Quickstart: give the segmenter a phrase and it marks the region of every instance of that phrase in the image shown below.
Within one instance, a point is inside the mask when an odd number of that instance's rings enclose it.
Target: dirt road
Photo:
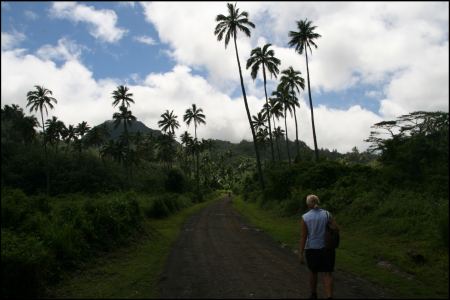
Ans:
[[[305,265],[301,265],[297,256],[289,249],[283,248],[266,234],[251,226],[232,208],[230,199],[226,198],[207,207],[187,220],[178,239],[171,252],[164,271],[160,279],[160,297],[166,298],[309,298],[308,271]],[[384,298],[388,297],[381,289],[359,278],[337,271],[335,275],[335,298]],[[319,282],[318,295],[323,298],[322,286]]]

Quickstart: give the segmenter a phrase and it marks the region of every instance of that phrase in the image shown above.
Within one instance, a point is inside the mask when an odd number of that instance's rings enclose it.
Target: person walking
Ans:
[[[327,223],[330,222],[331,226],[338,229],[336,222],[329,212],[319,207],[320,202],[318,196],[309,194],[306,198],[306,203],[308,208],[308,212],[302,215],[301,224],[301,232],[302,234],[300,242],[300,260],[303,264],[306,258],[307,265],[310,272],[309,280],[311,292],[310,299],[317,299],[317,290],[318,272],[323,273],[323,280],[326,299],[332,299],[333,295],[333,281],[332,272],[334,271],[335,259],[335,248],[326,248],[325,237]]]

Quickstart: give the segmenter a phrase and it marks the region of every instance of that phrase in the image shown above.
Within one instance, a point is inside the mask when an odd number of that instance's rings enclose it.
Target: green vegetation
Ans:
[[[263,192],[255,189],[257,182],[249,176],[241,188],[242,199],[235,202],[235,206],[254,223],[264,229],[279,241],[297,249],[300,237],[299,218],[306,210],[305,199],[308,194],[319,195],[323,207],[333,213],[341,227],[341,246],[338,251],[337,267],[344,270],[360,275],[391,289],[393,295],[400,297],[429,297],[448,298],[448,292],[448,113],[436,112],[414,112],[389,122],[381,122],[374,125],[377,130],[389,129],[392,134],[390,139],[376,138],[382,133],[374,131],[369,139],[374,142],[373,149],[380,152],[377,164],[366,165],[358,163],[344,164],[338,161],[300,162],[293,165],[278,165],[266,170],[267,187]]]
[[[143,230],[131,244],[113,251],[105,256],[96,258],[90,263],[83,267],[83,272],[79,274],[67,274],[66,278],[59,284],[50,289],[49,296],[59,298],[159,298],[157,286],[159,276],[163,269],[171,247],[178,237],[182,225],[187,218],[207,205],[220,198],[220,191],[209,195],[204,202],[194,205],[166,218],[158,219],[144,219],[143,224]]]
[[[448,113],[418,111],[375,124],[367,141],[373,143],[369,150],[361,153],[355,146],[350,153],[340,154],[336,150],[318,149],[315,129],[307,53],[320,37],[310,20],[297,21],[298,32],[289,31],[289,45],[305,57],[314,146],[314,151],[299,140],[296,109],[300,109],[297,94],[306,87],[301,72],[290,67],[284,71],[275,91],[267,98],[266,71],[277,77],[279,62],[269,44],[252,50],[247,65],[254,80],[262,65],[266,101],[261,111],[252,116],[248,106],[237,44],[237,33],[242,32],[249,38],[254,27],[247,14],[228,2],[228,15],[216,15],[215,36],[227,46],[233,38],[243,98],[253,140],[234,144],[225,141],[197,139],[197,125],[205,124],[206,117],[194,103],[182,117],[188,125],[194,121],[194,138],[187,131],[180,135],[181,144],[174,139],[180,125],[173,110],[162,113],[158,124],[163,132],[149,129],[137,120],[130,108],[134,101],[129,87],[121,85],[112,93],[112,107],[119,106],[112,119],[92,128],[85,121],[67,126],[55,116],[47,120],[43,119],[57,102],[49,89],[38,85],[26,95],[30,111],[39,112],[40,122],[33,116],[29,116],[17,105],[5,105],[1,110],[2,282],[2,297],[32,297],[44,295],[48,288],[84,265],[88,266],[117,248],[124,261],[112,264],[107,263],[99,269],[105,275],[98,291],[89,285],[91,274],[74,281],[72,287],[62,288],[60,295],[88,295],[131,297],[154,294],[155,277],[184,218],[204,205],[203,199],[216,190],[231,189],[243,199],[235,202],[236,207],[253,222],[266,230],[281,242],[297,248],[299,236],[298,219],[306,208],[304,202],[306,195],[313,193],[319,196],[324,207],[333,213],[342,227],[342,244],[338,251],[338,268],[359,274],[392,289],[393,294],[405,297],[448,297],[448,246],[449,236],[448,199]],[[288,112],[295,118],[296,134],[295,143],[289,140],[287,124]],[[135,256],[123,254],[123,247],[136,247]],[[150,238],[141,243],[129,243],[135,239],[139,239],[146,231]],[[284,131],[279,125],[280,118],[284,118]],[[133,286],[137,281],[146,283],[141,287]],[[149,281],[138,280],[149,275]]]
[[[72,270],[91,259],[127,243],[133,237],[143,233],[146,218],[161,219],[192,205],[191,199],[181,194],[164,194],[160,196],[149,196],[132,192],[124,193],[113,193],[89,197],[80,195],[67,195],[58,197],[34,196],[27,196],[19,190],[3,189],[1,197],[2,205],[2,283],[2,295],[9,296],[24,296],[31,297],[44,293],[46,284],[57,282],[61,277],[62,272]]]

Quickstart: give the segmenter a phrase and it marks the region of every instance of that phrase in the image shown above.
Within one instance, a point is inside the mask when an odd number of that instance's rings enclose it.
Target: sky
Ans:
[[[233,43],[226,48],[223,41],[218,42],[214,32],[217,14],[227,14],[226,2],[23,2],[1,1],[1,105],[16,104],[25,109],[27,92],[39,84],[52,91],[58,102],[47,117],[56,116],[68,125],[87,121],[91,127],[110,119],[117,108],[112,107],[112,92],[120,85],[127,85],[135,102],[130,108],[135,116],[149,127],[156,130],[162,113],[174,110],[182,127],[176,132],[178,136],[186,130],[193,132],[183,121],[183,114],[194,103],[204,111],[207,124],[197,128],[198,137],[227,140],[235,143],[252,139],[242,95],[236,58]],[[281,62],[280,71],[291,67],[301,72],[306,81],[306,58],[288,46],[288,31],[297,31],[297,21],[310,19],[321,37],[316,40],[317,48],[308,54],[311,90],[318,147],[346,153],[356,146],[362,152],[370,146],[364,141],[370,134],[372,125],[383,120],[393,120],[400,115],[419,110],[449,112],[449,2],[234,2],[239,9],[249,13],[249,20],[255,24],[250,38],[239,32],[237,42],[251,115],[261,110],[265,100],[262,74],[253,80],[245,66],[251,50],[269,43]],[[313,140],[307,86],[299,95],[300,107],[297,112],[300,139],[313,149]],[[267,83],[268,95],[276,88],[279,78],[269,76]],[[288,116],[288,132],[290,138],[295,136],[295,120]],[[284,127],[284,120],[280,119],[275,126]]]

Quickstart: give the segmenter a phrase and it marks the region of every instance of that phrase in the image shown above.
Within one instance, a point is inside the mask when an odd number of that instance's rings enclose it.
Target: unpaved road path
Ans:
[[[207,207],[187,220],[177,241],[174,245],[160,279],[160,297],[165,298],[303,298],[309,297],[308,276],[308,271],[305,265],[301,265],[297,255],[290,250],[282,247],[266,234],[251,226],[232,208],[230,199],[226,198]],[[359,278],[338,271],[334,273],[335,283],[335,298],[388,298],[383,290]],[[318,296],[324,298],[321,281],[318,287]]]

